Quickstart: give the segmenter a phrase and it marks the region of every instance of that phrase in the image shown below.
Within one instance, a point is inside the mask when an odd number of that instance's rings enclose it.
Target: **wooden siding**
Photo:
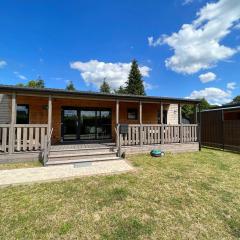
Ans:
[[[116,123],[116,102],[114,101],[85,100],[83,99],[74,99],[52,98],[52,117],[53,137],[52,139],[53,143],[57,143],[61,141],[61,111],[62,107],[66,106],[73,107],[95,107],[110,108],[112,111],[112,138],[115,139],[115,130],[114,130]],[[35,97],[27,96],[17,96],[17,104],[29,104],[29,124],[47,124],[48,120],[48,109],[47,111],[48,99],[46,98]],[[160,103],[142,103],[142,113],[143,124],[158,124],[157,113],[160,110]],[[125,123],[130,124],[139,124],[139,114],[137,120],[128,120],[127,114],[128,108],[134,108],[139,109],[139,103],[135,102],[119,102],[119,122],[123,124]],[[164,105],[166,109],[168,105]]]
[[[4,94],[0,94],[0,124],[6,124],[10,123],[11,116],[10,111],[10,100],[9,96]]]

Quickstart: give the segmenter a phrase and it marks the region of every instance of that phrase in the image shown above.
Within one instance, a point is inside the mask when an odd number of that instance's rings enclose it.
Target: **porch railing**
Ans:
[[[129,124],[128,127],[128,134],[119,134],[119,146],[140,145],[162,144],[177,143],[183,143],[198,142],[198,130],[197,132],[198,124],[183,124],[175,125],[153,124],[141,124],[143,125],[135,124]]]
[[[47,134],[47,129],[48,125],[46,124],[14,124],[13,129],[13,134],[12,138],[10,135],[11,129],[11,125],[9,124],[0,124],[0,152],[2,152],[6,153],[10,152],[10,148],[12,148],[12,152],[31,151],[40,151],[44,149],[45,143],[45,137]]]
[[[9,138],[10,128],[10,124],[0,124],[0,152],[8,152],[9,146]]]

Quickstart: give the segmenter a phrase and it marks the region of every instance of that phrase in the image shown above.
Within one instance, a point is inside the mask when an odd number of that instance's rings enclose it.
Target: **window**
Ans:
[[[167,113],[168,111],[167,110],[163,110],[163,124],[167,124]],[[158,124],[161,124],[161,113],[159,110],[157,113]]]
[[[19,124],[29,124],[29,106],[27,105],[17,105],[17,112],[16,123]]]
[[[128,120],[137,120],[138,118],[138,110],[136,109],[128,109]]]

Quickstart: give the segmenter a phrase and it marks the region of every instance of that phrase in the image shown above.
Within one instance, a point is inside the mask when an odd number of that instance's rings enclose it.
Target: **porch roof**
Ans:
[[[127,101],[128,100],[132,101],[155,102],[179,103],[192,104],[196,104],[200,103],[200,100],[193,99],[177,98],[166,97],[150,96],[131,95],[125,94],[102,93],[98,92],[88,91],[79,91],[77,90],[73,91],[61,89],[49,88],[34,88],[18,86],[10,85],[1,85],[0,83],[0,93],[6,93],[8,94],[13,93],[26,95],[47,96],[51,95],[53,97],[57,97],[82,98],[87,97],[85,98],[102,99],[123,100]]]

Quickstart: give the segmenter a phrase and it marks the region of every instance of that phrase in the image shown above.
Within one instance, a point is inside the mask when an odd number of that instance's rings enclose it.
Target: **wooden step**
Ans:
[[[66,159],[72,160],[77,159],[90,159],[94,158],[94,159],[98,158],[109,157],[116,157],[116,152],[98,152],[100,151],[93,153],[88,153],[90,152],[83,153],[80,151],[77,153],[71,154],[53,155],[51,152],[49,156],[49,161],[60,161]]]
[[[83,159],[63,159],[59,161],[60,160],[54,160],[54,161],[52,160],[47,162],[46,165],[47,166],[55,165],[68,164],[73,164],[86,162],[90,162],[107,161],[119,160],[122,158],[114,156],[116,157],[105,157],[99,158]]]
[[[109,148],[105,147],[107,148],[102,147],[104,148],[90,148],[78,149],[80,150],[76,149],[70,149],[58,150],[54,150],[50,149],[50,154],[55,155],[59,155],[72,154],[85,153],[83,154],[87,153],[94,154],[100,152],[108,152],[106,153],[116,152],[116,148]]]

